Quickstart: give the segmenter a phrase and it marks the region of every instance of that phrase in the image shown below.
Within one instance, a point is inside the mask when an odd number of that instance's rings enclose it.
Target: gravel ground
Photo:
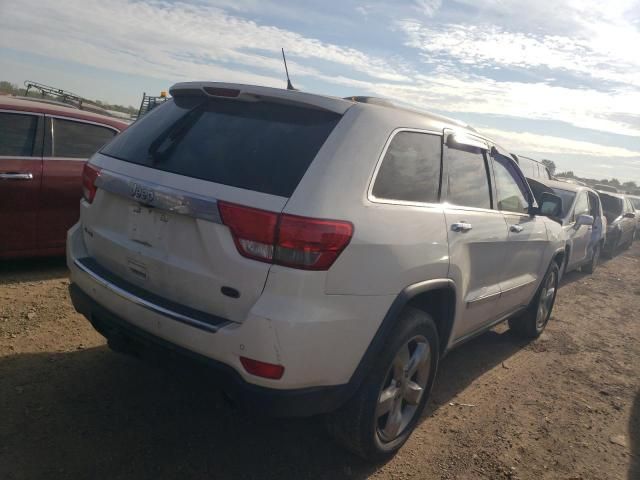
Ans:
[[[190,364],[170,367],[109,352],[103,340],[69,304],[67,272],[62,259],[15,261],[0,264],[0,479],[166,479],[242,479],[370,478],[499,479],[640,479],[640,244],[602,265],[592,277],[572,272],[563,282],[551,322],[542,337],[533,343],[521,342],[500,326],[451,353],[443,362],[427,415],[408,443],[394,459],[383,465],[369,465],[336,447],[326,435],[320,418],[288,420],[256,418],[227,404],[201,367]]]

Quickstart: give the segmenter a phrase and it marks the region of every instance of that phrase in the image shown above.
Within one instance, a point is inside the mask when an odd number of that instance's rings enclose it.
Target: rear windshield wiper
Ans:
[[[174,123],[161,133],[150,145],[148,151],[148,158],[151,159],[153,164],[157,163],[163,160],[170,151],[177,146],[200,117],[203,112],[204,103],[201,103],[187,112]]]

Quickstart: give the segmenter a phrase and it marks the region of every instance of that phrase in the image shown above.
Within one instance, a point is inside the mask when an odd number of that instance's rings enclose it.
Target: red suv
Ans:
[[[64,254],[66,232],[79,218],[79,203],[82,193],[82,172],[85,161],[115,135],[126,128],[127,124],[117,119],[57,104],[5,96],[0,96],[0,232],[0,258]]]

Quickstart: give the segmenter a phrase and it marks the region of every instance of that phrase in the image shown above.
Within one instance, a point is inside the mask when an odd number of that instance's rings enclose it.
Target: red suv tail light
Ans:
[[[350,222],[309,218],[266,211],[220,201],[218,204],[223,223],[229,227],[239,253],[248,258],[295,268],[311,270],[328,270],[351,240],[353,233],[353,226]]]
[[[82,175],[82,181],[83,197],[88,203],[92,203],[96,193],[97,189],[95,183],[97,179],[100,174],[100,169],[85,162]]]

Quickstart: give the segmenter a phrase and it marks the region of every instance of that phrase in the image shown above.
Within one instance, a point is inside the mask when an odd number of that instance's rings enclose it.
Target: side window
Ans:
[[[52,118],[53,125],[52,129],[53,133],[52,151],[51,156],[56,157],[79,158],[88,158],[96,152],[110,140],[115,136],[116,132],[108,128],[76,121]]]
[[[28,157],[33,155],[38,121],[38,116],[29,114],[9,113],[2,112],[0,115],[0,156]]]
[[[499,210],[520,213],[527,213],[528,209],[528,202],[527,202],[524,188],[520,183],[518,175],[514,172],[514,166],[507,158],[497,155],[493,159],[493,167],[497,194],[496,201],[496,208]]]
[[[446,159],[448,171],[446,186],[446,199],[448,203],[461,206],[491,209],[491,197],[486,160],[483,151],[479,149],[460,149],[446,147]]]
[[[625,208],[626,213],[631,213],[634,211],[630,201],[628,198],[625,198],[626,206],[626,210]]]
[[[584,214],[588,215],[590,211],[589,203],[587,194],[585,192],[581,192],[576,201],[574,210],[573,219],[574,221],[578,215]]]
[[[389,145],[379,170],[371,193],[377,198],[395,200],[418,202],[437,202],[440,178],[442,139],[439,135],[405,131],[401,131],[395,135]]]

